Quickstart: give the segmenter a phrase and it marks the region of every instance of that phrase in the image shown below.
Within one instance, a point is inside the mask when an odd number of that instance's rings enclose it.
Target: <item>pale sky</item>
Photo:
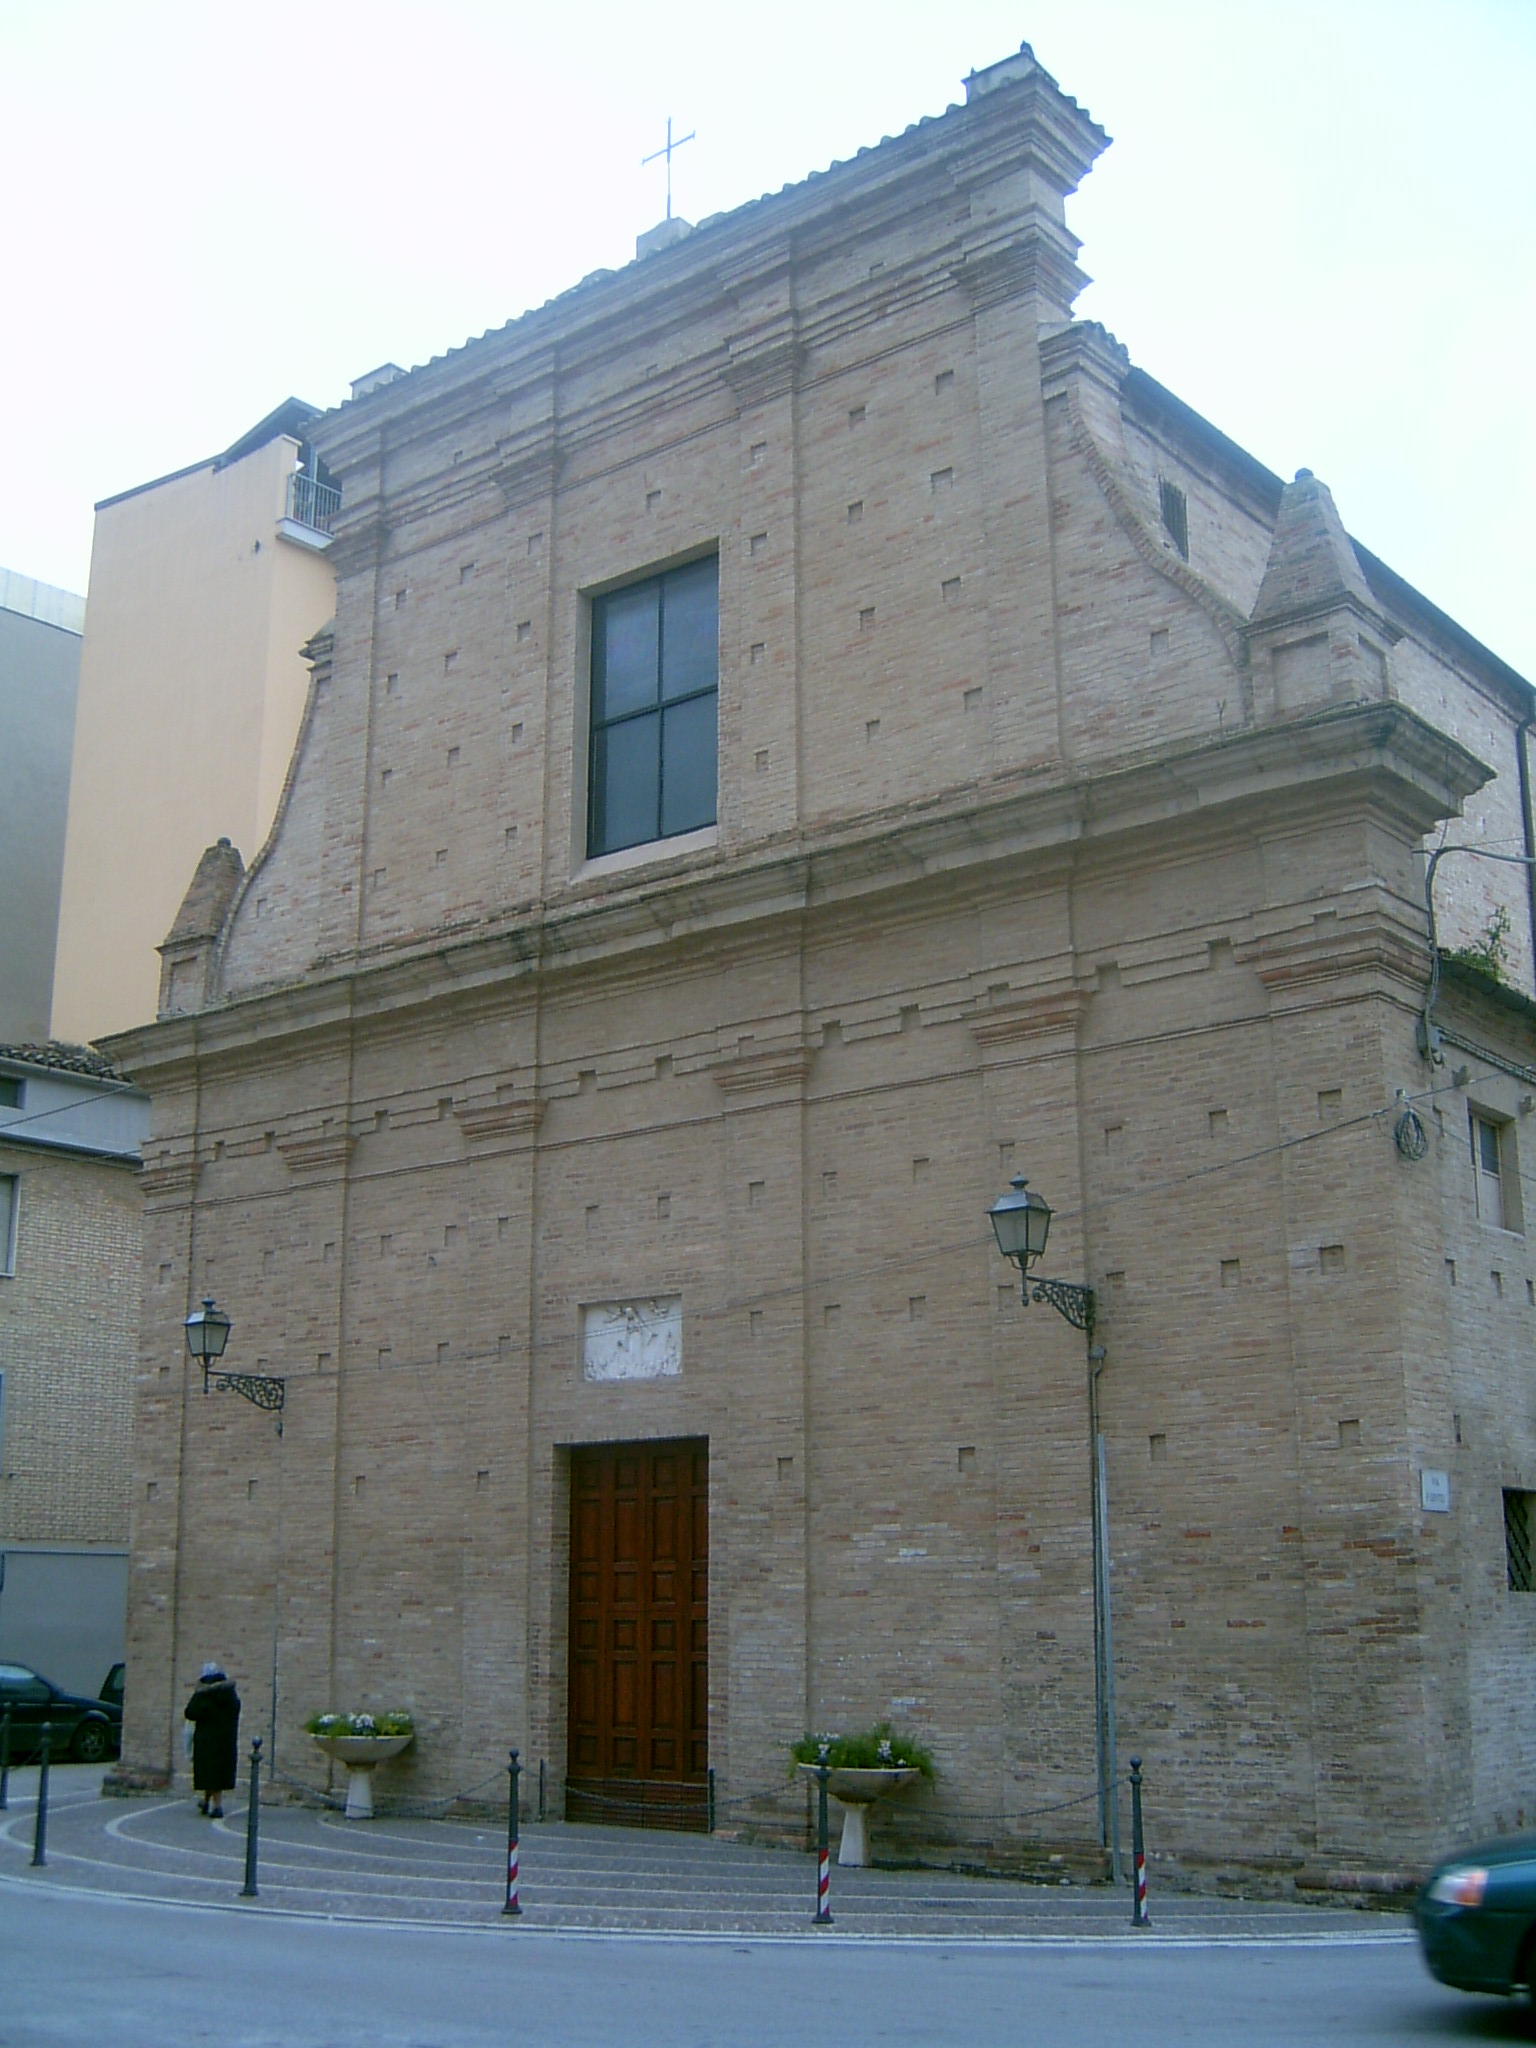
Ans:
[[[1332,486],[1347,528],[1522,673],[1536,681],[1529,489],[1536,465],[1530,350],[1536,325],[1536,184],[1528,138],[1536,94],[1536,0],[946,0],[524,5],[522,0],[285,0],[250,8],[155,0],[0,0],[0,188],[5,192],[5,314],[0,320],[0,565],[84,591],[96,500],[218,452],[290,393],[326,406],[379,361],[417,364],[627,258],[666,204],[662,168],[639,165],[673,125],[698,136],[675,159],[674,209],[694,221],[770,192],[962,98],[962,77],[1030,41],[1040,62],[1116,139],[1068,211],[1092,284],[1076,311],[1111,328],[1139,364],[1283,476],[1307,465]]]

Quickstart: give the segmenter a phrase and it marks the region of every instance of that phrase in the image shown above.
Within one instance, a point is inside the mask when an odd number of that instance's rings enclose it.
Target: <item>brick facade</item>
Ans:
[[[1536,1467],[1527,1240],[1470,1214],[1469,1090],[1521,1140],[1531,1007],[1448,982],[1444,1069],[1415,1050],[1428,973],[1422,845],[1438,829],[1518,843],[1521,681],[1349,541],[1321,484],[1281,484],[1137,370],[1104,332],[1068,321],[1080,275],[1061,207],[1105,137],[1025,54],[969,82],[967,104],[808,183],[712,224],[329,416],[315,438],[342,483],[337,603],[274,835],[236,884],[216,938],[191,927],[168,953],[161,1024],[115,1043],[153,1097],[135,1477],[127,1774],[168,1772],[180,1697],[208,1654],[264,1701],[277,1640],[278,1768],[315,1782],[301,1720],[327,1706],[409,1704],[421,1732],[395,1783],[434,1797],[491,1780],[508,1741],[564,1770],[570,1446],[596,1440],[707,1438],[711,1462],[709,1753],[728,1820],[797,1826],[784,1746],[803,1730],[893,1717],[932,1745],[937,1788],[892,1821],[911,1846],[1094,1858],[1093,1805],[1037,1815],[1095,1782],[1088,1367],[1082,1335],[1019,1296],[984,1213],[1017,1171],[1057,1210],[1046,1269],[1098,1294],[1119,1743],[1157,1777],[1161,1849],[1195,1864],[1399,1863],[1456,1828],[1515,1819],[1536,1753],[1519,1705],[1536,1615],[1504,1588],[1499,1486]],[[711,551],[719,558],[718,826],[595,861],[584,859],[591,597],[623,581]],[[582,1376],[584,1304],[682,1297],[681,1373],[606,1384]],[[287,1375],[286,1426],[190,1387],[179,1323],[204,1291],[231,1311],[240,1366]],[[1530,921],[1519,869],[1443,864],[1442,940],[1469,944],[1509,904],[1514,982],[1531,993]],[[1427,1156],[1394,1146],[1400,1089],[1419,1102]],[[1452,1513],[1419,1511],[1422,1467],[1452,1472]],[[1164,516],[1164,483],[1184,493],[1189,559]]]

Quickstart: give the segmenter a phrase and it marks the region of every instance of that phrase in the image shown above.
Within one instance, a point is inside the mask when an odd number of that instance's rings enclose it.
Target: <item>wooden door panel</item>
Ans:
[[[702,1825],[707,1768],[708,1450],[705,1443],[586,1447],[572,1456],[572,1516],[570,1726],[567,1814],[570,1818],[658,1819],[669,1825]]]

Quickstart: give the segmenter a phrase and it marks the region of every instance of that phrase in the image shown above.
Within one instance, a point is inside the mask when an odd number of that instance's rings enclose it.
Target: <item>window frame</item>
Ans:
[[[583,805],[574,847],[578,865],[613,862],[626,865],[657,847],[673,848],[702,842],[717,831],[719,814],[720,658],[720,552],[716,544],[680,558],[589,590],[583,608],[580,660],[586,683],[581,701],[585,716],[578,757],[584,760]],[[653,586],[658,592],[655,695],[650,701],[601,718],[595,714],[600,690],[597,666],[604,637],[606,605]],[[655,832],[614,843],[610,837],[598,838],[599,815],[606,812],[611,781],[599,782],[599,754],[609,734],[652,716],[658,720],[654,800]],[[671,580],[708,563],[714,571],[715,628],[713,681],[670,697],[664,694],[665,628],[665,586]],[[668,714],[708,702],[713,703],[713,802],[709,819],[665,831],[666,771],[666,729]]]
[[[1536,1493],[1529,1489],[1505,1486],[1501,1494],[1505,1542],[1506,1590],[1512,1593],[1530,1594],[1536,1591],[1536,1560],[1533,1556],[1533,1543],[1536,1539]]]
[[[1473,1101],[1468,1104],[1469,1126],[1469,1149],[1472,1169],[1475,1214],[1486,1227],[1517,1235],[1525,1234],[1514,1122]],[[1497,1172],[1490,1172],[1483,1164],[1482,1132],[1492,1135],[1498,1158]]]
[[[9,1185],[9,1199],[7,1212],[0,1215],[0,1278],[15,1277],[21,1186],[21,1175],[14,1173],[0,1171],[0,1185]]]

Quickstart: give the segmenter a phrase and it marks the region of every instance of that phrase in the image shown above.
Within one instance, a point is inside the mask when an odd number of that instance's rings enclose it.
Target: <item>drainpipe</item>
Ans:
[[[1533,838],[1530,768],[1528,749],[1528,737],[1536,718],[1534,713],[1525,718],[1517,728],[1516,741],[1524,851],[1526,860],[1527,899],[1532,951],[1533,993],[1536,993],[1536,842]]]

